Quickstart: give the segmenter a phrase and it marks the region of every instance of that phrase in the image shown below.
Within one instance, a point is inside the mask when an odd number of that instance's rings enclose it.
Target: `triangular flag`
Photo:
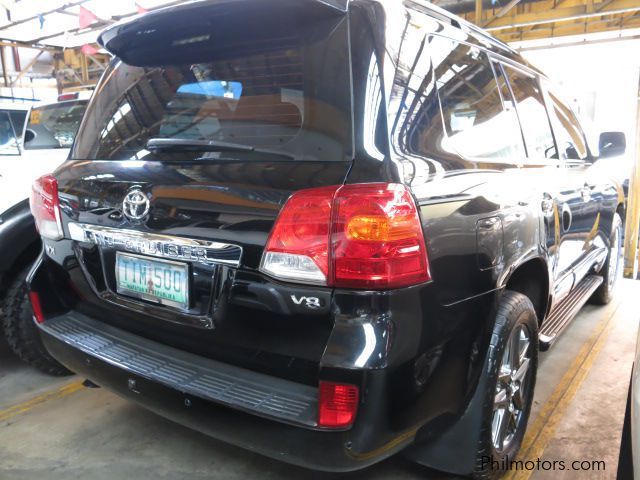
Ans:
[[[82,6],[79,6],[79,26],[81,29],[89,26],[93,23],[99,20],[99,19],[94,13]]]
[[[94,55],[96,54],[100,51],[92,45],[90,44],[86,44],[81,47],[81,52],[86,55]]]
[[[136,2],[135,4],[137,11],[138,14],[143,14],[148,12],[149,10],[145,8]]]

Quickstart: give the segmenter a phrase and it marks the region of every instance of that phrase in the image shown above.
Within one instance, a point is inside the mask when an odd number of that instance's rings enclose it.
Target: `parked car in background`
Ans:
[[[0,185],[2,185],[2,179],[10,165],[22,154],[22,135],[29,107],[28,105],[10,102],[0,102]],[[2,209],[2,203],[0,203],[0,212]]]
[[[76,92],[60,95],[58,101],[34,105],[28,111],[24,109],[4,112],[0,109],[0,142],[3,134],[9,139],[2,147],[6,155],[0,161],[0,311],[0,330],[11,348],[20,358],[50,374],[64,374],[69,372],[46,352],[31,321],[32,315],[24,282],[27,272],[41,249],[41,242],[29,209],[28,199],[33,180],[39,176],[54,169],[66,159],[92,92]]]
[[[69,369],[167,417],[218,438],[283,461],[327,471],[358,470],[400,452],[422,465],[479,478],[495,476],[518,452],[532,404],[539,350],[549,348],[587,300],[605,304],[612,298],[620,270],[623,197],[618,183],[591,170],[597,159],[590,151],[579,123],[545,76],[515,51],[461,19],[422,1],[348,0],[206,0],[158,10],[106,29],[99,40],[115,57],[96,89],[67,162],[34,183],[31,207],[45,246],[27,280],[35,319],[48,352]]]

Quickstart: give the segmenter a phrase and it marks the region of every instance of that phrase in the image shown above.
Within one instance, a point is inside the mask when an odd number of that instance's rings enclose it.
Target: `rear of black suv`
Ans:
[[[481,322],[469,324],[467,319],[486,317],[494,296],[463,303],[445,302],[446,292],[434,290],[421,217],[414,196],[389,158],[379,81],[384,75],[384,47],[377,43],[383,18],[376,2],[302,1],[216,1],[197,2],[156,12],[106,30],[100,41],[115,55],[90,104],[68,162],[35,185],[31,204],[45,248],[29,279],[34,314],[48,351],[68,368],[163,415],[211,435],[288,462],[325,470],[354,470],[384,459],[420,438],[426,442],[453,422],[472,397],[484,356],[478,353],[478,338],[488,341]]]

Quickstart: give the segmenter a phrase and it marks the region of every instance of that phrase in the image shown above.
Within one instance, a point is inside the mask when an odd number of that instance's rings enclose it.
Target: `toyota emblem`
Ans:
[[[149,199],[145,193],[139,189],[135,189],[129,192],[128,192],[123,201],[123,214],[130,220],[139,221],[145,218],[148,214],[150,210],[150,203]]]

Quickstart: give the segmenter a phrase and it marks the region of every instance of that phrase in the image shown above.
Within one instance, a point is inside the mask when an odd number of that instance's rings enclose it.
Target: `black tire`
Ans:
[[[55,376],[63,376],[73,374],[69,370],[56,361],[46,350],[41,340],[37,327],[34,322],[31,306],[29,301],[27,288],[25,280],[30,268],[27,268],[10,281],[6,295],[3,299],[2,309],[4,318],[3,323],[5,338],[11,350],[21,359],[28,364],[47,374]]]
[[[589,301],[592,303],[602,305],[608,304],[613,298],[615,290],[622,268],[622,238],[623,234],[622,229],[622,220],[619,214],[615,213],[613,218],[610,241],[610,246],[606,261],[600,273],[603,278],[603,282],[593,294]],[[612,261],[616,262],[613,269],[610,266]]]
[[[472,478],[483,479],[496,478],[504,473],[503,467],[507,461],[514,459],[521,445],[530,413],[535,385],[538,360],[538,323],[534,307],[528,297],[520,293],[506,290],[503,295],[498,306],[489,349],[489,365],[480,438],[476,454],[476,469]],[[500,375],[505,357],[510,357],[506,348],[514,343],[517,335],[518,359],[528,359],[524,375],[516,388],[516,394],[513,393],[514,383],[506,384],[503,380],[505,375]],[[513,432],[504,438],[505,442],[498,442],[503,448],[498,448],[494,443],[493,429],[494,423],[498,422],[499,410],[503,410],[503,417],[509,420],[507,425],[513,425]],[[514,407],[517,413],[512,416],[508,409],[495,408],[496,402],[502,391],[511,407],[519,403],[521,407]],[[523,331],[528,337],[528,347],[522,339]],[[519,389],[522,396],[515,401]],[[526,363],[522,360],[520,365],[516,370]],[[492,465],[487,459],[493,460]]]

